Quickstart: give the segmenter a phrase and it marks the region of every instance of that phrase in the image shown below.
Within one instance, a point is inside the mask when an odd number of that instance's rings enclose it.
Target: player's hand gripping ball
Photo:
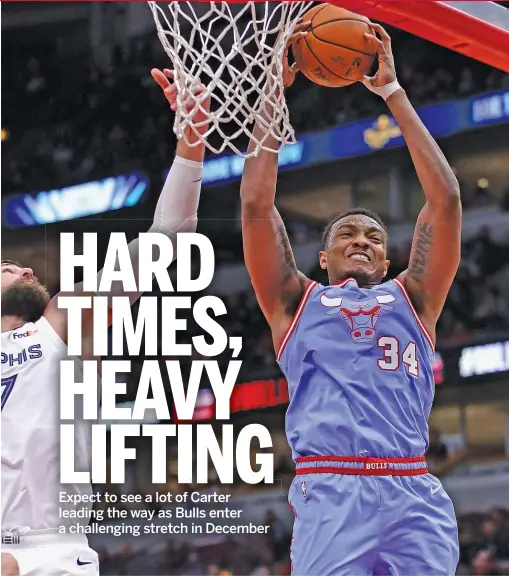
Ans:
[[[320,4],[307,12],[302,19],[310,23],[307,36],[295,39],[292,43],[292,51],[299,70],[310,80],[317,84],[330,87],[340,87],[349,85],[362,80],[370,72],[377,54],[377,40],[373,25],[368,18],[330,4]]]
[[[363,81],[368,88],[380,88],[387,85],[396,80],[396,71],[390,37],[383,27],[377,24],[371,24],[373,31],[365,36],[376,42],[378,58],[378,70],[373,77],[366,76]],[[380,36],[381,40],[377,38],[375,32]]]
[[[292,34],[288,40],[283,56],[283,84],[285,88],[290,87],[294,82],[296,75],[299,71],[299,67],[297,62],[290,66],[288,58],[289,47],[298,41],[303,39],[307,36],[311,23],[299,18]]]

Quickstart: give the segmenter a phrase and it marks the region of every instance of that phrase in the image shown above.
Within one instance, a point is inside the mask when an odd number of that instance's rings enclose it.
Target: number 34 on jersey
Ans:
[[[381,336],[377,342],[378,347],[382,349],[383,353],[383,357],[377,360],[378,367],[383,370],[390,371],[394,371],[400,368],[403,363],[409,374],[415,377],[419,377],[419,363],[417,357],[417,348],[415,343],[411,341],[403,348],[398,339],[392,336]]]

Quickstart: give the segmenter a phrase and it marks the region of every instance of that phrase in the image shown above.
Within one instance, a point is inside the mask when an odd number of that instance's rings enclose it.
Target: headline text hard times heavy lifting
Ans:
[[[61,362],[60,386],[61,444],[61,483],[105,483],[107,476],[107,453],[111,454],[111,483],[124,483],[126,462],[136,458],[136,448],[126,448],[126,438],[142,436],[150,438],[152,449],[152,483],[167,482],[167,438],[176,436],[178,445],[178,483],[208,483],[209,456],[221,483],[232,483],[235,469],[245,483],[273,483],[273,454],[259,452],[255,458],[256,471],[251,464],[251,442],[256,439],[260,449],[273,447],[270,432],[261,424],[248,424],[234,437],[233,425],[224,423],[219,427],[206,424],[195,426],[188,424],[140,424],[147,410],[154,410],[158,421],[169,422],[172,417],[164,382],[168,381],[178,422],[192,421],[200,385],[210,387],[215,395],[216,420],[228,421],[230,417],[230,398],[242,364],[238,357],[242,347],[241,337],[229,337],[216,318],[227,313],[226,307],[219,297],[211,295],[200,296],[193,304],[190,296],[181,296],[178,292],[202,292],[211,284],[214,272],[214,250],[207,237],[194,233],[178,234],[176,238],[177,279],[175,288],[167,271],[175,252],[171,239],[159,233],[140,234],[136,262],[132,262],[125,234],[111,234],[103,270],[97,275],[97,234],[83,234],[83,254],[75,254],[75,234],[61,234],[61,286],[63,294],[57,304],[68,312],[68,358]],[[109,359],[116,356],[154,356],[191,357],[195,350],[202,359],[192,361],[188,382],[184,381],[180,360],[145,360],[140,373],[134,406],[118,406],[118,396],[126,394],[125,374],[131,373],[131,361],[123,359]],[[77,420],[90,421],[92,428],[92,453],[91,472],[74,470],[75,425]],[[102,358],[100,379],[96,360],[83,360],[82,374],[76,378],[75,357],[81,357],[83,345],[82,320],[85,309],[93,316],[93,355]],[[178,343],[178,333],[187,331],[187,320],[177,317],[177,311],[192,308],[194,320],[205,334],[194,336],[191,344]],[[157,299],[149,295],[141,296],[135,322],[129,294],[151,290],[154,277],[164,295]],[[231,349],[231,358],[223,376],[216,357],[227,349]],[[199,267],[192,278],[191,253],[192,247],[199,252]],[[74,278],[74,268],[82,268],[83,282],[77,292]],[[111,323],[112,349],[108,355],[108,330]],[[109,427],[103,421],[115,421]]]

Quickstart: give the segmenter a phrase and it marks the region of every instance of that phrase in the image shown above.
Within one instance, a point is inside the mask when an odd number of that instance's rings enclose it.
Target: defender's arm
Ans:
[[[158,200],[152,225],[148,231],[162,233],[175,240],[177,234],[183,232],[195,232],[197,224],[197,212],[200,194],[205,148],[204,144],[190,146],[197,137],[188,127],[189,146],[183,138],[177,144],[176,155]],[[67,339],[67,313],[57,307],[58,297],[63,294],[57,294],[46,308],[45,316],[65,343]],[[175,109],[176,90],[174,84],[170,84],[168,78],[172,78],[172,72],[168,70],[163,71],[153,70],[152,75],[161,87],[172,109]],[[82,324],[84,341],[91,338],[93,331],[93,309],[83,311]],[[138,240],[136,237],[128,246],[134,272],[136,278],[139,264]],[[132,305],[141,296],[140,292],[124,294],[121,288],[114,286],[109,296],[128,296]],[[74,294],[95,296],[93,294],[84,294],[82,283],[75,285]],[[199,95],[203,88],[199,83],[195,88],[195,95]],[[196,118],[197,123],[203,119],[204,112],[198,111],[202,118]],[[207,110],[210,102],[205,100],[203,107]],[[98,283],[102,275],[102,269],[98,274]]]

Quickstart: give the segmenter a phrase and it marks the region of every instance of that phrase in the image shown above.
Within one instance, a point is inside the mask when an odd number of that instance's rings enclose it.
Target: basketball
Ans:
[[[317,84],[330,87],[339,87],[349,85],[360,80],[371,70],[377,52],[375,40],[364,37],[365,32],[374,34],[369,19],[334,5],[325,3],[318,5],[307,12],[303,17],[304,22],[311,21],[311,26],[306,37],[297,39],[292,45],[293,55],[301,71],[308,79]]]

